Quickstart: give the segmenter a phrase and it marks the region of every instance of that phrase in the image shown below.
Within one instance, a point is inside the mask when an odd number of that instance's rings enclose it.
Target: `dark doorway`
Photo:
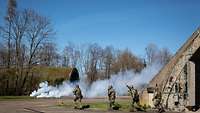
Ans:
[[[79,81],[80,77],[79,79],[79,73],[77,68],[73,68],[69,76],[70,83],[71,82],[75,82]]]
[[[194,80],[195,84],[195,101],[196,107],[199,107],[200,105],[200,48],[198,48],[198,49],[195,53],[191,58],[191,61],[195,63],[195,82]]]

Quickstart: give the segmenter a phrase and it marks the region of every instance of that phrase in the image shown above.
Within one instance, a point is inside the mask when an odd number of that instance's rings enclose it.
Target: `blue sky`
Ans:
[[[123,49],[128,48],[132,51],[139,56],[143,56],[145,47],[150,43],[154,43],[160,47],[167,47],[174,53],[176,52],[195,30],[199,27],[200,23],[200,15],[199,11],[200,1],[198,0],[17,0],[18,4],[18,9],[31,8],[43,15],[49,17],[53,25],[56,32],[55,41],[57,44],[59,50],[62,50],[68,41],[73,42],[78,44],[89,43],[97,43],[103,46],[110,45],[114,46],[116,48]],[[4,15],[7,3],[6,4],[7,0],[0,0],[0,14],[1,20]]]

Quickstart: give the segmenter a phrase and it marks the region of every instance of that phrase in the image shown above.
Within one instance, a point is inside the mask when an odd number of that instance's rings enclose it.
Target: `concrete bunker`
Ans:
[[[79,75],[78,69],[77,68],[73,68],[70,73],[69,76],[69,81],[72,82],[76,82],[80,80]]]
[[[167,109],[177,111],[183,111],[187,108],[189,108],[189,110],[193,110],[200,107],[200,29],[196,30],[192,35],[186,42],[177,52],[167,65],[164,66],[160,71],[150,82],[148,86],[149,87],[155,87],[157,83],[162,92],[162,100],[163,106]],[[153,107],[151,99],[152,99],[152,92],[149,92],[147,87],[142,93],[141,96],[142,104],[151,105],[149,106]]]
[[[194,53],[190,59],[189,64],[190,70],[189,77],[190,75],[189,83],[191,86],[189,88],[189,105],[192,106],[198,106],[199,108],[200,104],[200,49],[199,47],[195,53]]]

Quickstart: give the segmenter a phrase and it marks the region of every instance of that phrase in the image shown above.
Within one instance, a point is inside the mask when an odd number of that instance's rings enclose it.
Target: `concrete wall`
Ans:
[[[189,76],[188,81],[189,85],[188,86],[188,90],[189,88],[188,93],[188,98],[189,98],[188,102],[186,106],[195,106],[195,63],[191,61],[189,61],[189,71],[188,78]]]
[[[162,90],[162,93],[163,105],[168,108],[173,110],[174,109],[178,108],[183,109],[183,106],[192,105],[196,104],[195,103],[195,77],[195,68],[193,64],[191,64],[190,59],[200,46],[200,34],[199,36],[200,29],[197,30],[197,31],[193,33],[193,34],[188,40],[179,50],[169,63],[153,78],[149,85],[151,87],[156,85],[154,84],[158,84]],[[175,106],[175,103],[176,97],[178,94],[179,105]],[[147,99],[146,98],[149,96],[146,94],[144,94],[144,96],[148,96],[143,98]],[[190,69],[190,71],[184,69],[186,67]],[[189,63],[191,68],[188,67],[187,63]],[[179,90],[177,91],[176,91],[178,86]],[[175,85],[178,84],[178,85],[179,86]],[[188,91],[185,90],[188,89]],[[186,78],[187,80],[184,79]],[[150,101],[149,104],[151,103]]]

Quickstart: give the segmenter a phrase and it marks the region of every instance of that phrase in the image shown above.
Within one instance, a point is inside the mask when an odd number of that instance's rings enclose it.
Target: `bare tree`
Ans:
[[[10,62],[11,58],[11,26],[13,18],[15,15],[17,5],[16,0],[9,0],[8,4],[8,8],[7,15],[6,19],[9,25],[8,32],[8,56],[7,61],[8,59],[7,63],[8,62],[7,66],[9,67],[7,68],[10,68],[10,64],[11,60]]]
[[[165,65],[169,62],[173,55],[172,54],[169,50],[168,48],[163,48],[159,51],[158,58],[158,59],[161,65]]]
[[[79,58],[77,67],[82,74],[85,75],[88,71],[89,73],[89,63],[90,59],[89,55],[90,57],[88,49],[89,45],[90,44],[82,44],[78,47],[78,51],[80,52],[80,57]]]
[[[7,61],[6,56],[7,56],[7,52],[6,51],[5,52],[6,48],[1,42],[0,44],[0,68],[3,68],[5,65]]]
[[[172,56],[172,54],[169,50],[168,48],[164,48],[160,49],[154,44],[150,44],[146,47],[145,51],[146,49],[146,53],[148,64],[157,63],[162,64],[160,65],[164,65],[168,63]]]
[[[16,0],[8,0],[7,13],[7,17],[5,17],[9,19],[7,20],[11,20],[14,15],[15,17],[15,13],[17,5]]]
[[[16,84],[15,82],[16,87],[15,90],[17,90],[19,81],[19,76],[23,74],[22,73],[23,69],[19,67],[23,67],[23,63],[22,63],[25,57],[24,58],[25,52],[25,48],[26,48],[24,44],[22,44],[22,39],[25,35],[25,33],[28,21],[27,22],[27,17],[26,13],[19,12],[15,11],[16,3],[14,0],[10,0],[9,2],[8,11],[8,15],[6,18],[6,22],[4,27],[0,29],[5,33],[3,33],[7,40],[7,45],[8,50],[7,54],[7,64],[8,70],[10,67],[11,59],[11,55],[14,56],[13,60],[12,64],[13,62],[16,72]],[[13,44],[13,49],[14,51],[11,53],[11,49],[11,48]],[[9,80],[7,83],[9,84]],[[7,86],[9,86],[8,84]],[[14,43],[11,43],[12,42]],[[15,49],[14,48],[15,46]],[[7,88],[8,90],[8,87]]]
[[[25,87],[24,86],[28,75],[34,64],[35,65],[37,62],[37,54],[38,54],[43,43],[48,40],[48,38],[52,37],[54,34],[53,29],[52,29],[50,21],[45,17],[41,16],[37,13],[32,10],[25,10],[25,14],[29,17],[25,17],[29,23],[27,25],[27,33],[26,31],[27,41],[28,41],[27,45],[29,45],[28,50],[29,51],[27,65],[28,69],[27,70],[26,75],[23,79],[23,82],[21,88]],[[51,49],[53,49],[52,47]]]
[[[104,49],[103,53],[104,59],[103,63],[104,61],[105,69],[105,75],[109,80],[111,73],[111,66],[113,62],[114,58],[112,57],[114,57],[113,52],[114,52],[114,48],[112,46],[108,46]]]
[[[156,61],[158,52],[159,51],[158,48],[155,44],[150,44],[145,48],[147,60],[147,63],[150,65]]]
[[[5,88],[5,92],[8,92],[10,84],[10,82],[9,78],[11,73],[9,73],[13,70],[11,69],[10,68],[13,58],[14,54],[12,53],[15,53],[11,50],[13,50],[12,35],[12,31],[11,28],[13,24],[13,18],[15,17],[16,13],[16,9],[17,5],[16,0],[8,0],[7,11],[6,15],[4,19],[5,19],[5,24],[4,26],[0,26],[0,34],[4,39],[5,43],[6,43],[4,47],[3,45],[1,49],[5,49],[3,50],[1,50],[1,56],[2,60],[1,58],[3,65],[2,63],[5,72],[3,74],[5,73],[6,74],[2,76],[5,76],[4,78],[6,82],[2,83],[7,87],[3,87]],[[9,75],[6,76],[5,75],[7,74]],[[6,69],[5,67],[6,65]]]
[[[70,66],[71,67],[76,67],[79,59],[80,59],[80,51],[79,50],[73,43],[69,42],[68,41],[68,45],[66,45],[64,51],[63,50],[64,55],[63,53],[64,64],[68,67]]]
[[[15,43],[15,57],[16,77],[16,82],[15,84],[16,88],[15,90],[19,89],[21,90],[23,89],[27,79],[27,77],[29,73],[33,66],[36,62],[38,51],[40,50],[41,44],[45,41],[51,36],[53,32],[48,19],[42,16],[31,10],[23,10],[25,11],[20,11],[16,12],[14,17],[13,17],[11,29],[13,40]],[[23,91],[18,91],[21,92]]]
[[[54,43],[50,42],[47,42],[43,44],[39,53],[39,59],[40,59],[39,61],[40,65],[45,66],[58,66],[58,62],[57,64],[58,60],[57,62],[59,56],[57,52],[56,45]]]
[[[135,72],[139,72],[144,68],[144,64],[143,63],[139,58],[132,54],[132,52],[131,52],[127,49],[123,51],[121,51],[119,52],[117,58],[116,57],[115,61],[112,66],[112,71],[113,69],[114,73],[117,73],[121,71],[122,72],[124,72],[128,70],[134,70]]]
[[[0,27],[0,31],[5,39],[6,39],[7,46],[6,50],[7,48],[7,56],[6,54],[7,60],[7,68],[10,68],[11,58],[12,54],[11,56],[11,51],[12,41],[11,43],[12,38],[11,34],[12,34],[11,28],[13,21],[14,16],[15,18],[16,13],[16,9],[17,5],[16,0],[8,0],[7,11],[6,18],[5,16],[5,21],[6,25],[4,27]]]
[[[3,38],[5,42],[0,45],[0,65],[6,66],[6,71],[2,70],[0,70],[0,75],[4,76],[4,82],[0,85],[4,85],[0,88],[8,89],[8,90],[12,89],[15,94],[18,95],[23,94],[26,89],[26,85],[30,84],[27,80],[31,81],[33,77],[30,73],[31,72],[33,67],[39,62],[39,58],[38,54],[39,54],[43,45],[46,41],[49,41],[50,37],[54,35],[54,33],[50,22],[47,18],[40,15],[32,10],[29,10],[17,11],[16,8],[17,5],[16,0],[8,0],[7,13],[5,19],[4,25],[0,27],[0,34]],[[57,63],[58,62],[59,56],[58,54],[55,59]]]
[[[98,68],[100,68],[100,60],[103,56],[102,55],[103,50],[99,45],[95,43],[96,44],[91,44],[88,49],[89,53],[88,51],[89,55],[89,64],[88,62],[89,66],[89,69],[87,73],[88,80],[89,84],[90,84],[98,79],[98,75],[97,77],[98,72]]]

